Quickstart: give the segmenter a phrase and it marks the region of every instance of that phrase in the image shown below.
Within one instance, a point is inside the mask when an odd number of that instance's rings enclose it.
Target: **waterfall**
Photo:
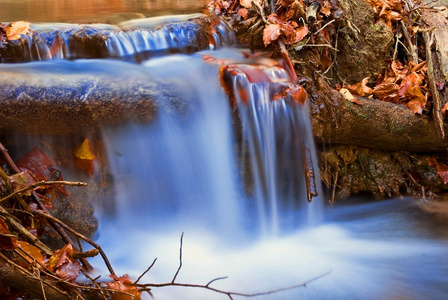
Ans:
[[[79,114],[62,114],[63,125],[72,124],[83,125],[82,130],[71,130],[70,134],[83,136],[35,136],[27,131],[14,142],[10,151],[20,156],[37,145],[56,158],[56,163],[73,167],[73,148],[85,138],[87,114],[118,112],[110,117],[90,120],[94,128],[99,120],[105,120],[98,133],[91,129],[89,138],[100,140],[106,155],[99,159],[112,178],[114,193],[95,202],[99,228],[95,238],[107,254],[117,274],[130,274],[132,279],[138,278],[157,257],[157,263],[139,282],[164,283],[171,281],[179,266],[179,238],[184,231],[182,267],[175,282],[205,284],[214,278],[229,276],[226,280],[213,281],[212,286],[226,291],[257,293],[296,285],[320,277],[305,287],[275,293],[256,299],[445,299],[448,292],[446,281],[448,274],[446,217],[441,220],[423,211],[409,199],[364,203],[336,202],[333,206],[325,205],[322,197],[307,203],[303,157],[310,157],[315,167],[317,183],[319,178],[307,107],[285,92],[294,85],[280,62],[239,49],[225,48],[234,43],[233,35],[223,23],[217,24],[206,34],[195,35],[187,29],[196,28],[196,21],[187,21],[186,27],[163,24],[158,20],[144,20],[119,27],[107,25],[83,25],[73,31],[73,25],[62,25],[54,32],[48,32],[42,24],[23,45],[24,61],[45,60],[23,64],[0,65],[4,85],[0,96],[3,100],[2,119],[22,128],[33,120],[37,133],[45,124],[47,132],[57,126],[63,127],[57,134],[67,133],[60,120],[51,116],[63,112],[74,112]],[[160,288],[152,291],[156,299],[225,299],[222,295],[199,289]],[[108,36],[87,53],[74,42],[85,35]],[[65,180],[83,180],[88,177],[77,167],[73,173],[62,170]],[[100,256],[90,260],[103,280],[108,273]],[[91,198],[99,198],[94,187]],[[104,59],[74,59],[79,57]]]
[[[217,52],[203,52],[192,56],[174,55],[147,61],[142,65],[151,77],[165,80],[182,93],[177,103],[160,105],[156,118],[148,124],[140,125],[130,123],[124,126],[103,129],[103,138],[105,142],[112,174],[117,177],[116,184],[117,217],[125,223],[137,220],[139,226],[162,228],[166,226],[176,226],[180,232],[193,225],[206,228],[213,228],[219,233],[230,235],[240,235],[244,233],[279,234],[282,228],[294,228],[307,223],[308,208],[319,206],[318,200],[313,206],[306,203],[300,143],[313,144],[307,107],[288,99],[273,100],[272,87],[281,79],[289,81],[287,71],[278,67],[266,67],[255,70],[272,78],[272,82],[251,83],[239,75],[238,85],[245,84],[244,89],[250,95],[247,103],[239,102],[237,109],[242,132],[232,126],[232,113],[236,113],[236,108],[232,108],[219,80],[219,65],[209,62],[212,54],[216,61],[236,62],[241,65],[254,62],[244,58],[242,51],[225,49]],[[243,177],[251,177],[250,182]]]

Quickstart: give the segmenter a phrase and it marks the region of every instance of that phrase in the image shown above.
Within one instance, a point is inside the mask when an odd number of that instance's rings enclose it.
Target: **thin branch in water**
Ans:
[[[179,266],[171,282],[171,283],[175,284],[174,283],[182,267],[182,256],[183,240],[184,232],[182,232],[180,240],[180,244],[179,259]]]

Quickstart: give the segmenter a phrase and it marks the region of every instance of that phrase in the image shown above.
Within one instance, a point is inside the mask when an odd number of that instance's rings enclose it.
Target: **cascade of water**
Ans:
[[[313,145],[308,114],[305,106],[285,98],[273,101],[273,87],[279,80],[288,81],[288,73],[278,66],[259,68],[255,70],[270,79],[270,82],[251,83],[239,75],[234,88],[243,88],[248,94],[247,104],[239,99],[238,109],[241,122],[243,139],[238,142],[233,135],[229,102],[218,80],[219,67],[204,61],[203,56],[210,60],[209,54],[198,54],[193,56],[176,55],[148,61],[144,65],[151,76],[171,82],[181,93],[178,103],[160,106],[155,122],[143,126],[131,125],[119,128],[104,128],[103,133],[113,174],[125,177],[116,180],[118,217],[123,218],[123,223],[138,219],[138,215],[152,226],[163,227],[169,224],[180,228],[196,224],[207,228],[214,227],[217,232],[232,234],[257,231],[263,234],[277,234],[287,227],[292,228],[307,222],[307,209],[298,209],[306,203],[301,157],[301,143]],[[224,56],[216,59],[244,63],[243,54],[237,50],[217,52]],[[239,155],[235,158],[235,149],[247,147],[249,155]],[[252,177],[251,181],[244,188],[243,177]],[[242,171],[238,165],[251,165],[247,170]],[[248,196],[244,191],[252,190]]]
[[[171,52],[178,53],[190,53],[201,50],[233,45],[235,41],[234,35],[226,23],[219,21],[210,21],[200,14],[181,16],[169,16],[159,17],[156,21],[152,18],[130,22],[125,22],[117,26],[102,24],[79,25],[75,24],[32,24],[33,34],[28,36],[19,43],[14,43],[13,47],[20,47],[16,52],[21,54],[16,58],[22,61],[58,59],[97,58],[118,58],[136,61],[141,61],[153,56]]]
[[[307,106],[295,101],[288,95],[278,97],[278,83],[283,82],[290,82],[288,72],[283,68],[277,67],[249,66],[245,67],[253,70],[247,75],[259,72],[266,74],[262,82],[251,82],[251,78],[242,73],[232,78],[239,115],[242,125],[243,147],[247,147],[250,154],[246,157],[251,163],[253,179],[253,197],[257,204],[259,218],[262,231],[266,233],[277,234],[288,228],[292,229],[311,222],[315,223],[319,217],[317,210],[323,204],[319,201],[309,204],[304,201],[306,190],[304,174],[303,156],[307,150],[314,154],[314,165],[317,165]]]

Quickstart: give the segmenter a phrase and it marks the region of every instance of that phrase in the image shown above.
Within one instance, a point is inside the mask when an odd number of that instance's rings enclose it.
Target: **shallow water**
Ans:
[[[177,13],[184,13],[201,12],[203,8],[209,1],[207,0],[75,0],[0,0],[0,22],[9,22],[23,20],[31,22],[52,22],[56,21],[61,22],[106,22],[115,23],[133,18],[138,18],[146,16],[153,16]]]
[[[209,229],[186,228],[183,244],[183,265],[177,282],[204,284],[216,277],[227,276],[230,278],[213,283],[213,287],[235,292],[254,293],[295,285],[325,274],[322,278],[317,279],[306,286],[261,297],[255,299],[445,299],[448,292],[446,281],[448,274],[448,264],[445,258],[448,254],[447,227],[432,220],[430,215],[424,213],[414,200],[404,199],[359,204],[337,204],[324,210],[325,220],[321,225],[300,229],[284,236],[249,241],[222,237]],[[135,231],[124,241],[113,229],[103,222],[99,241],[105,248],[120,273],[129,273],[136,277],[142,273],[157,256],[158,261],[151,271],[143,278],[142,282],[170,282],[178,266],[180,230],[170,229],[160,229],[154,234],[150,228]],[[226,297],[212,292],[186,288],[161,288],[152,290],[156,299],[226,299]],[[118,237],[112,240],[110,236]]]

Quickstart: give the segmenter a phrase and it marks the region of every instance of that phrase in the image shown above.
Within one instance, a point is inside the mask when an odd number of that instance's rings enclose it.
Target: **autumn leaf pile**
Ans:
[[[369,78],[365,78],[359,83],[351,85],[346,85],[339,91],[349,100],[353,102],[358,102],[352,99],[352,95],[372,98],[383,101],[401,104],[406,106],[416,114],[422,114],[429,104],[430,94],[428,86],[426,71],[426,61],[419,64],[409,62],[405,65],[397,60],[393,60],[389,65],[385,73],[379,75],[373,88],[367,86]],[[351,94],[348,95],[345,90],[348,90]]]
[[[335,1],[323,0],[314,1],[319,5],[319,11],[315,18],[310,22],[305,20],[307,7],[302,0],[285,0],[277,1],[275,11],[265,16],[268,9],[265,1],[259,0],[214,0],[208,6],[210,11],[217,15],[235,15],[242,19],[242,22],[251,26],[257,26],[260,22],[260,16],[262,20],[261,25],[263,28],[263,44],[267,46],[279,40],[284,44],[299,47],[307,43],[328,43],[329,35],[335,30],[330,27],[318,32],[319,29],[331,19],[338,19],[342,16],[342,12],[337,5]],[[314,32],[318,33],[313,35]]]
[[[62,222],[58,220],[57,227],[54,227],[55,218],[50,215],[53,200],[58,197],[67,197],[67,192],[62,183],[67,184],[62,178],[62,174],[56,167],[56,162],[39,147],[35,147],[15,162],[10,159],[0,159],[0,177],[0,262],[9,264],[15,267],[20,266],[24,270],[36,275],[48,285],[60,285],[62,281],[66,286],[76,293],[88,287],[75,283],[82,271],[86,275],[92,268],[84,258],[97,255],[99,251],[96,247],[85,252],[78,248],[79,243],[67,242],[55,228],[68,228],[59,226]],[[112,281],[103,284],[103,288],[107,290],[112,299],[139,299],[140,291],[127,276],[119,277],[111,272]],[[89,139],[86,140],[73,150],[74,163],[89,175],[93,172],[93,162],[96,158],[92,151]],[[63,240],[66,244],[58,249],[50,248],[40,240],[49,240],[59,245]],[[0,284],[0,298],[5,287]],[[8,296],[12,295],[7,288],[4,295]],[[6,153],[1,144],[2,154]]]

